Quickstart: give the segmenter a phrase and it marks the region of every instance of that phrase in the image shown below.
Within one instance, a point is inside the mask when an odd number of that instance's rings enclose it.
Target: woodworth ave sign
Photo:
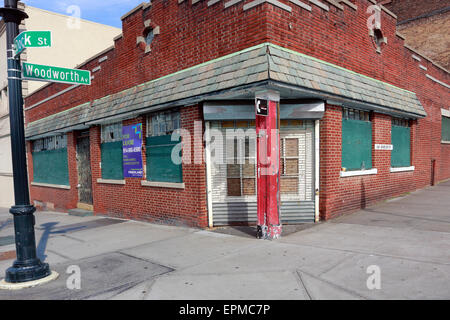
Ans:
[[[23,79],[31,80],[46,81],[68,83],[74,84],[91,85],[91,75],[90,71],[86,70],[72,69],[57,67],[36,64],[26,63],[24,61],[22,69],[23,75],[22,74]]]

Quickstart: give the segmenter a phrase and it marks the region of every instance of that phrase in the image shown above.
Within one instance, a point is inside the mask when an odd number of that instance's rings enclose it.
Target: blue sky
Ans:
[[[22,0],[25,4],[35,7],[67,15],[73,15],[73,11],[69,12],[68,10],[73,6],[78,6],[80,9],[80,17],[83,19],[105,24],[116,27],[121,28],[121,22],[120,17],[138,5],[143,2],[149,2],[145,0]]]

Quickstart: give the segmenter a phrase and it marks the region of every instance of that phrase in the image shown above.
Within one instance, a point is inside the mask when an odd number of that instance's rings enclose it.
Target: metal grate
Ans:
[[[281,194],[282,205],[281,210],[283,223],[291,223],[314,222],[315,213],[314,192],[314,121],[296,121],[291,123],[287,122],[282,123],[280,137],[281,159],[282,163],[280,167],[282,177],[290,177],[295,179],[295,192]],[[222,154],[224,164],[212,162],[211,166],[213,214],[213,225],[224,225],[236,222],[247,222],[251,223],[256,221],[256,205],[257,201],[256,190],[256,177],[254,178],[255,184],[255,194],[250,195],[243,192],[244,181],[239,186],[240,193],[229,194],[229,178],[241,179],[245,178],[242,164],[238,172],[237,168],[230,168],[226,161],[230,160],[227,151],[231,151],[230,144],[224,137],[223,141],[222,150],[213,150],[218,146],[211,148],[211,157]],[[225,137],[227,129],[241,129],[248,130],[254,128],[254,122],[248,121],[245,127],[243,121],[214,121],[210,123],[211,129],[218,130]],[[296,160],[298,168],[296,174],[286,174],[287,160]],[[237,153],[237,139],[230,140],[233,144],[232,161]],[[295,155],[286,148],[287,144],[296,146]],[[256,164],[256,142],[255,140],[253,155]],[[230,174],[229,169],[237,169]],[[245,154],[250,153],[246,150]]]
[[[177,110],[173,111],[165,111],[152,114],[147,116],[147,136],[160,136],[172,134],[174,130],[181,128],[181,123],[180,112]]]
[[[37,152],[50,150],[61,149],[67,148],[67,136],[64,134],[60,135],[59,135],[47,137],[33,141],[33,152]]]

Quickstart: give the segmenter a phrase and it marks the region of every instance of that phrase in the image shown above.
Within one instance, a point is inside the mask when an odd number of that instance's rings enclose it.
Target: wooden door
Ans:
[[[77,140],[77,156],[78,178],[78,186],[79,202],[85,204],[93,205],[92,186],[92,181],[90,161],[90,143],[89,136],[85,134],[81,134]]]

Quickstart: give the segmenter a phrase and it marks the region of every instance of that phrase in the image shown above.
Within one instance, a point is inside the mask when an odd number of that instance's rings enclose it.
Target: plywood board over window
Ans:
[[[109,180],[123,180],[123,169],[122,124],[121,122],[113,123],[114,124],[103,125],[101,129],[101,171],[102,179]]]
[[[67,135],[57,135],[33,141],[33,150],[32,154],[33,164],[33,182],[40,183],[44,183],[58,185],[69,185],[68,159],[67,148]]]
[[[174,147],[181,142],[181,138],[172,141],[172,135],[174,131],[181,128],[181,123],[180,112],[176,109],[167,111],[158,112],[148,115],[147,120],[146,158],[147,162],[147,180],[155,182],[183,183],[182,164],[176,161],[180,159],[173,159],[172,154]],[[181,151],[178,156],[181,158]]]
[[[447,116],[442,116],[442,138],[441,138],[443,142],[446,142],[450,143],[450,113],[448,118]]]
[[[359,170],[366,170],[372,168],[372,125],[369,112],[365,111],[346,108],[343,108],[342,131],[342,167],[344,171]]]
[[[391,139],[393,147],[391,154],[391,167],[395,168],[398,167],[407,167],[411,166],[411,131],[409,126],[409,122],[407,119],[403,119],[393,118],[392,120],[391,135]]]

